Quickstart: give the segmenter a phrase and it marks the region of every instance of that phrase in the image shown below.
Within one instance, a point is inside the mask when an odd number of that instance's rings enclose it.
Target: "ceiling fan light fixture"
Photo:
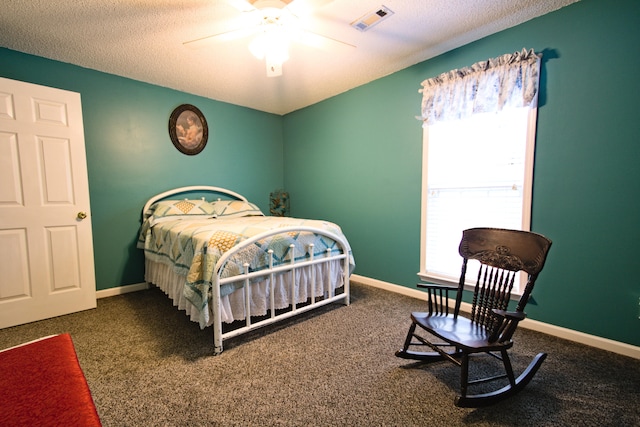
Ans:
[[[301,30],[300,25],[301,16],[305,16],[311,13],[314,9],[332,2],[334,0],[226,0],[229,4],[242,11],[251,12],[252,17],[260,16],[260,22],[251,29],[252,34],[258,33],[250,42],[248,46],[251,53],[259,60],[265,60],[267,71],[267,76],[277,76],[282,74],[282,64],[289,59],[289,46],[291,39],[299,43]],[[304,39],[309,45],[323,48],[324,44],[317,42],[321,35],[315,35],[314,43],[310,43],[308,39],[314,39],[309,34]],[[336,41],[325,37],[326,40]],[[237,35],[237,30],[232,32]]]
[[[276,76],[282,74],[282,64],[289,59],[289,39],[284,29],[278,26],[267,28],[252,40],[249,45],[249,50],[257,59],[266,61],[267,73],[268,76]]]
[[[275,28],[271,29],[268,29],[261,33],[252,40],[249,45],[249,49],[256,58],[261,60],[266,57],[283,62],[289,59],[289,39],[285,33],[281,28]]]

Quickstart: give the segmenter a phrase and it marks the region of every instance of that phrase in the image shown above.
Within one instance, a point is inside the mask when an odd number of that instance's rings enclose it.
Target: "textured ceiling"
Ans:
[[[237,29],[256,23],[254,14],[239,11],[224,0],[10,0],[2,5],[0,16],[0,46],[214,99],[277,114],[286,114],[369,82],[473,41],[573,3],[578,0],[334,0],[300,20],[305,29],[341,42],[329,44],[329,48],[314,48],[297,43],[292,43],[289,61],[284,63],[282,77],[266,77],[265,62],[252,57],[247,47],[251,37],[208,43],[198,49],[187,48],[184,42]],[[383,5],[395,13],[363,33],[349,24],[365,14],[379,9]]]

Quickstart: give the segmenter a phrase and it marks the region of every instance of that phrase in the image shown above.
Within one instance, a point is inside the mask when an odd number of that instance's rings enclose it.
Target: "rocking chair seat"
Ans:
[[[411,320],[433,335],[438,337],[447,343],[458,348],[463,349],[468,353],[484,352],[489,351],[498,351],[512,347],[513,342],[510,340],[501,343],[495,342],[490,342],[490,332],[484,327],[473,322],[469,318],[458,316],[457,318],[452,315],[432,315],[427,312],[413,312],[411,315]]]

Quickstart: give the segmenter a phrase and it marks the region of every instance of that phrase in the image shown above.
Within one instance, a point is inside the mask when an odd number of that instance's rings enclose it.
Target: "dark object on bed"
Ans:
[[[79,364],[71,338],[68,334],[62,334],[32,342],[0,352],[0,426],[97,426],[101,425],[87,382]]]
[[[542,269],[552,242],[542,235],[523,231],[485,228],[464,230],[459,252],[463,259],[461,278],[457,287],[421,284],[417,285],[427,290],[428,312],[412,312],[411,317],[412,322],[402,350],[395,352],[398,357],[428,362],[447,360],[461,367],[461,391],[455,402],[458,407],[477,407],[493,404],[520,391],[532,378],[546,357],[546,353],[539,353],[519,377],[515,377],[509,357],[508,351],[513,345],[512,337],[520,321],[525,318],[524,308],[529,298],[538,275]],[[502,361],[504,371],[498,375],[469,380],[469,356],[484,353]],[[480,260],[480,269],[474,289],[470,319],[460,316],[461,300],[468,260]],[[507,311],[514,279],[520,270],[528,273],[528,279],[515,311]],[[485,389],[480,394],[468,395],[468,387],[481,385],[498,384],[498,386]],[[457,292],[455,305],[450,312],[448,300],[449,292]],[[410,348],[429,347],[430,352],[415,351]]]

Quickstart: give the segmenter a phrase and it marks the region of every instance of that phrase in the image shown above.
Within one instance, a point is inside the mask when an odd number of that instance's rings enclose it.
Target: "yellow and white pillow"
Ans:
[[[214,217],[221,218],[233,218],[249,216],[265,216],[256,205],[252,203],[239,200],[217,200],[219,201],[210,202],[214,210]]]

